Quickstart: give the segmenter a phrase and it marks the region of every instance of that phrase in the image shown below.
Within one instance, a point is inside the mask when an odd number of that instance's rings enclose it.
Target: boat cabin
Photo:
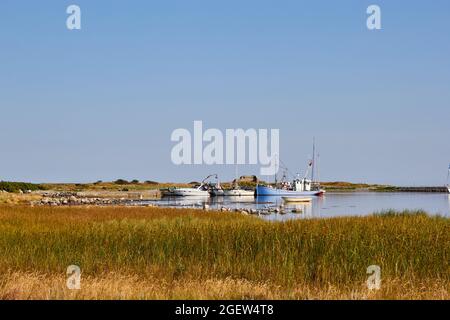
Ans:
[[[302,179],[298,179],[294,180],[294,191],[311,191],[312,185],[312,181],[304,178]]]

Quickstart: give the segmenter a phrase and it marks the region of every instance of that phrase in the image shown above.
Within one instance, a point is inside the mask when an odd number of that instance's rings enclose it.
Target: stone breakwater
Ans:
[[[286,209],[282,204],[281,206],[275,207],[268,207],[261,209],[241,208],[237,208],[233,209],[228,207],[221,207],[218,211],[225,212],[231,212],[240,213],[244,215],[253,215],[260,216],[264,215],[281,214],[281,215],[289,213],[302,213],[302,209],[289,209],[291,210]],[[204,211],[205,210],[209,210],[209,206],[203,206]]]

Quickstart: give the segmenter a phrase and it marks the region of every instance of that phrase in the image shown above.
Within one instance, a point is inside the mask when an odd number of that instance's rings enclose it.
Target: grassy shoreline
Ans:
[[[346,299],[350,298],[403,299],[450,299],[450,220],[418,213],[393,214],[379,216],[272,222],[242,215],[179,209],[109,207],[76,207],[62,208],[15,206],[0,206],[0,296],[6,299],[27,298],[89,299],[132,298],[173,299]],[[65,289],[65,273],[68,265],[79,265],[83,274],[85,289],[75,292]],[[366,270],[369,265],[381,265],[383,288],[376,292],[369,292],[365,286],[367,278]]]

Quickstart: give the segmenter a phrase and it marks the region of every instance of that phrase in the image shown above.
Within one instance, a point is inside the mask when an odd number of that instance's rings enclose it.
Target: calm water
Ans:
[[[260,217],[271,220],[281,220],[303,218],[312,218],[346,216],[362,216],[388,209],[404,210],[405,209],[422,209],[434,215],[438,214],[445,216],[450,217],[450,195],[442,193],[387,193],[363,192],[359,193],[329,193],[322,197],[313,197],[312,203],[284,205],[286,214],[272,214]],[[164,198],[160,200],[150,202],[159,206],[195,208],[202,208],[206,202],[212,209],[219,209],[223,207],[232,208],[253,209],[264,210],[279,207],[284,201],[278,197],[260,197],[256,198],[250,197],[217,197],[215,198]],[[300,209],[303,213],[292,213],[292,209]]]

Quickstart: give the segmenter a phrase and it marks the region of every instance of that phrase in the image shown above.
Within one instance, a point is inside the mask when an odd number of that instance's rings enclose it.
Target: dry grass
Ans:
[[[0,297],[7,299],[110,299],[122,298],[165,299],[410,299],[449,299],[450,275],[450,223],[448,219],[417,214],[391,214],[383,216],[305,220],[274,223],[238,214],[172,209],[112,207],[48,207],[0,206]],[[82,291],[65,290],[65,273],[68,265],[77,264],[82,268]],[[365,286],[367,266],[381,265],[383,285],[381,290],[370,293]]]
[[[148,277],[142,278],[136,275],[128,275],[112,273],[95,276],[81,276],[81,290],[69,290],[66,286],[66,277],[59,275],[15,272],[0,276],[0,299],[15,300],[62,300],[66,299],[75,300],[127,300],[131,299],[174,300],[186,299],[201,300],[229,299],[234,300],[285,300],[289,299],[310,300],[319,300],[342,299],[348,300],[385,299],[421,299],[444,300],[450,299],[448,284],[437,281],[432,281],[419,283],[400,280],[385,280],[380,291],[370,291],[363,285],[340,287],[329,285],[318,287],[311,285],[298,285],[288,290],[282,287],[266,282],[254,282],[243,279],[234,279],[230,278],[198,280],[192,279],[184,279],[169,281],[154,277]]]
[[[0,192],[0,205],[13,205],[24,204],[28,204],[32,201],[36,201],[42,198],[43,197],[37,194],[28,194],[10,193],[6,193]]]

